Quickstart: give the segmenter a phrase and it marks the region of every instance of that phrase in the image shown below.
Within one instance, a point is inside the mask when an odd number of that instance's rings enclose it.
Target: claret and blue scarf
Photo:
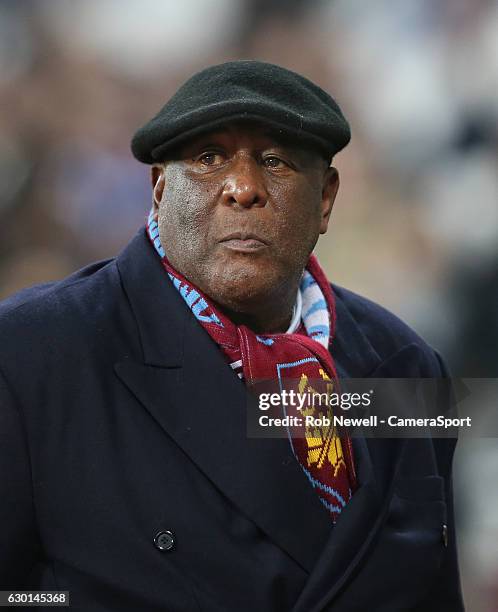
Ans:
[[[281,389],[295,388],[298,393],[330,391],[339,387],[333,360],[328,350],[329,343],[333,337],[335,321],[334,297],[329,284],[315,256],[311,255],[301,280],[299,294],[302,317],[286,333],[268,334],[257,334],[244,325],[236,325],[214,306],[207,296],[194,286],[170,265],[160,240],[156,216],[150,212],[147,227],[149,237],[160,257],[167,274],[199,322],[224,353],[230,366],[249,388],[264,380],[277,380]],[[346,433],[340,434],[333,425],[328,427],[306,428],[298,435],[289,433],[289,441],[294,454],[322,502],[329,511],[334,524],[356,488],[356,476],[350,437]],[[322,381],[322,389],[317,389],[316,381]],[[316,408],[309,407],[306,412],[311,415]]]

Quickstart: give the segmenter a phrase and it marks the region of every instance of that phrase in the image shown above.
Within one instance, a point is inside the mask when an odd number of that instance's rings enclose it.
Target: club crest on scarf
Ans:
[[[314,425],[305,427],[305,437],[307,444],[307,462],[308,466],[316,464],[317,468],[321,469],[328,464],[333,471],[334,478],[336,478],[341,469],[347,469],[341,443],[336,430],[333,426],[327,425]],[[307,407],[301,411],[302,417],[311,416],[317,418],[323,414],[332,422],[333,413],[331,407],[328,407],[327,411],[318,411],[313,405]],[[308,393],[313,396],[319,395],[319,391],[310,385],[308,377],[303,374],[299,382],[298,391],[301,395]],[[322,368],[320,373],[326,385],[326,394],[328,398],[333,391],[334,386],[332,381]]]
[[[295,333],[257,334],[244,325],[236,325],[212,304],[208,298],[170,265],[160,240],[156,216],[151,210],[147,226],[149,238],[160,257],[169,278],[197,319],[226,356],[229,365],[250,390],[255,390],[262,381],[272,381],[280,391],[292,391],[308,397],[328,397],[333,390],[338,391],[338,380],[332,357],[328,350],[329,342],[333,337],[335,322],[334,297],[330,286],[316,258],[311,256],[302,277],[300,288],[302,307],[302,321]],[[320,500],[329,511],[334,524],[356,488],[356,480],[351,441],[347,433],[337,431],[333,424],[331,406],[327,403],[310,401],[297,412],[298,407],[283,408],[285,417],[291,411],[294,416],[328,416],[331,426],[305,426],[299,430],[288,428],[288,436],[292,451]]]

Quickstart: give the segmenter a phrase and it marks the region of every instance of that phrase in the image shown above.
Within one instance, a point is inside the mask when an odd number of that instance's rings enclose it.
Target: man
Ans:
[[[211,67],[193,76],[133,139],[132,151],[139,160],[152,165],[153,206],[148,223],[116,259],[93,264],[62,281],[26,290],[1,305],[0,392],[0,588],[70,591],[72,609],[98,611],[130,610],[211,611],[463,611],[457,565],[451,487],[452,439],[355,439],[331,429],[326,455],[317,455],[303,436],[269,439],[246,436],[246,408],[260,380],[278,381],[285,390],[295,381],[322,379],[325,385],[339,385],[341,378],[443,377],[447,374],[439,356],[395,316],[363,298],[327,282],[312,252],[319,235],[326,232],[339,181],[330,159],[349,142],[349,127],[334,99],[307,79],[277,66],[245,60]]]

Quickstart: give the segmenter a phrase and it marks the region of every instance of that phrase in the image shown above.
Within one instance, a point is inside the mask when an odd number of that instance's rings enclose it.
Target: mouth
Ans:
[[[232,250],[244,252],[255,252],[268,247],[267,242],[256,234],[243,232],[235,232],[226,236],[219,241],[220,244]]]

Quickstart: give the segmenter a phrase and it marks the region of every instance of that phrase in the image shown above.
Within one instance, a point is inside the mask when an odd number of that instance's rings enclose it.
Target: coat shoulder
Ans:
[[[75,340],[85,337],[89,340],[104,318],[108,318],[112,305],[114,292],[109,289],[119,283],[119,278],[112,259],[92,264],[59,281],[38,285],[22,290],[0,303],[0,334],[2,341],[0,352],[0,366],[22,357],[22,361],[33,359],[38,355],[45,359],[58,350],[66,353]]]
[[[4,325],[13,320],[27,316],[29,321],[34,315],[47,316],[63,307],[73,296],[81,297],[89,293],[93,293],[98,285],[103,281],[105,277],[109,277],[109,268],[114,260],[105,260],[93,263],[75,272],[62,280],[44,283],[29,287],[18,292],[0,302],[0,325]]]

